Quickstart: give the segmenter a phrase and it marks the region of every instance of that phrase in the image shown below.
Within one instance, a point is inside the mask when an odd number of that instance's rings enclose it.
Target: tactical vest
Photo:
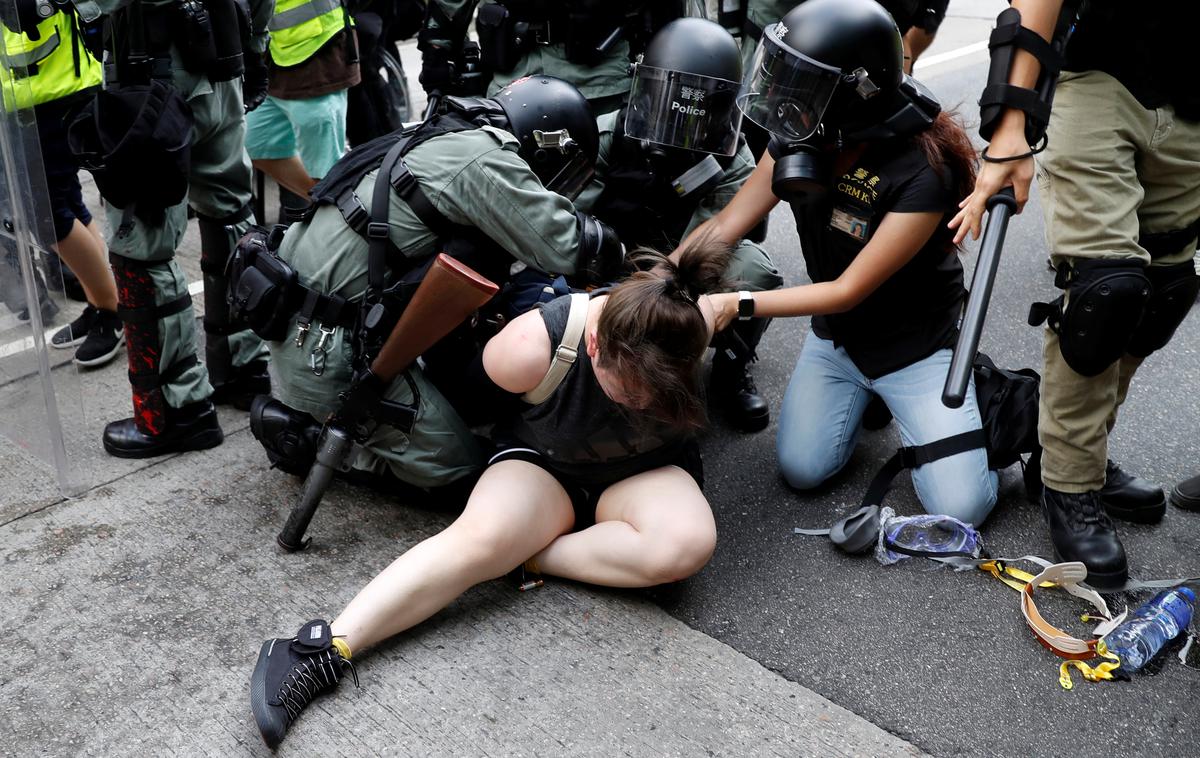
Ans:
[[[1,24],[4,48],[4,65],[0,65],[0,85],[3,89],[4,107],[9,111],[28,108],[65,97],[101,84],[101,65],[88,51],[83,44],[74,11],[59,11],[38,24],[39,40],[33,41],[23,33],[13,32]]]
[[[272,61],[278,66],[287,67],[299,65],[311,57],[341,31],[350,29],[352,21],[341,0],[278,0],[273,17],[269,23],[270,39],[269,50]]]
[[[673,151],[685,160],[651,159],[637,142],[624,136],[625,108],[618,113],[607,162],[608,168],[604,180],[605,186],[593,210],[593,214],[612,227],[624,242],[655,247],[673,246],[679,243],[700,203],[721,180],[736,156],[717,156],[679,150]]]
[[[482,274],[496,281],[506,278],[512,257],[506,253],[497,254],[501,249],[475,227],[452,222],[439,211],[427,197],[403,160],[404,155],[431,139],[444,135],[480,128],[486,121],[473,118],[471,114],[451,109],[422,123],[375,139],[348,152],[311,191],[312,203],[301,220],[307,220],[320,205],[332,205],[338,208],[346,224],[370,242],[370,213],[366,204],[354,192],[366,173],[379,169],[386,155],[399,139],[407,139],[390,179],[391,187],[421,221],[437,236],[439,249],[465,261]],[[404,271],[422,263],[408,259],[388,241],[388,262],[393,271]],[[446,102],[491,104],[488,100],[446,98]]]

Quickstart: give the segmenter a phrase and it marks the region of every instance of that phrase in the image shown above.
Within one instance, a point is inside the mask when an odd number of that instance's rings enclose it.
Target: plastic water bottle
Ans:
[[[1109,650],[1120,658],[1121,663],[1120,670],[1129,674],[1139,670],[1169,641],[1188,628],[1192,618],[1196,596],[1190,588],[1180,587],[1161,592],[1133,612],[1117,627],[1104,637],[1104,641]]]

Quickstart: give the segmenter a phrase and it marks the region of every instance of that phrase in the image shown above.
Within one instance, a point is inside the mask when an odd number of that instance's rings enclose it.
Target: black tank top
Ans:
[[[640,420],[633,422],[632,411],[611,400],[599,385],[585,347],[586,337],[578,345],[578,357],[554,392],[541,404],[527,407],[496,436],[507,444],[527,447],[538,452],[566,472],[585,476],[603,474],[605,478],[620,478],[620,471],[626,467],[632,472],[639,470],[639,457],[680,442],[685,438],[662,423]],[[571,296],[564,296],[538,306],[554,351],[561,343],[569,315]]]

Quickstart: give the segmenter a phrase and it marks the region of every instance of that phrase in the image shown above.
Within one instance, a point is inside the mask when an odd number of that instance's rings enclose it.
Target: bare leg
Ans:
[[[903,38],[904,52],[904,72],[911,75],[915,63],[923,53],[932,43],[935,36],[918,27],[911,27]]]
[[[77,220],[66,237],[58,242],[55,247],[59,255],[79,280],[85,292],[88,302],[98,308],[114,312],[117,307],[117,295],[114,277],[106,259],[104,244],[86,227]]]
[[[534,557],[539,569],[548,574],[601,585],[619,587],[645,587],[678,580],[694,574],[707,563],[715,547],[716,529],[711,509],[695,481],[679,467],[668,466],[631,477],[609,487],[601,496],[596,511],[597,523],[590,528],[560,537]]]
[[[254,167],[264,172],[280,185],[302,197],[307,198],[311,189],[318,181],[309,175],[299,157],[294,155],[288,158],[280,159],[257,159],[252,161]]]
[[[106,246],[105,238],[103,231],[93,218],[85,227],[89,233],[93,235],[102,246]]]
[[[355,654],[430,617],[473,585],[506,574],[573,526],[574,514],[567,494],[545,470],[523,461],[503,461],[487,469],[474,489],[463,514],[444,531],[416,545],[393,562],[361,590],[331,625],[334,636],[342,636]]]

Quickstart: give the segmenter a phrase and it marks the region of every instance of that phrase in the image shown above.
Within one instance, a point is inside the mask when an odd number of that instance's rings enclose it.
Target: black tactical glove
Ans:
[[[259,54],[248,50],[243,53],[244,68],[242,87],[244,107],[246,113],[253,111],[265,101],[268,91],[269,77],[265,54]]]
[[[383,381],[367,368],[355,376],[349,388],[340,394],[341,405],[334,415],[333,423],[349,431],[358,439],[365,439],[374,425],[373,421],[389,383]]]
[[[451,91],[455,75],[455,68],[447,50],[440,48],[431,48],[422,53],[422,67],[419,77],[419,81],[427,95],[436,91],[446,93]]]

